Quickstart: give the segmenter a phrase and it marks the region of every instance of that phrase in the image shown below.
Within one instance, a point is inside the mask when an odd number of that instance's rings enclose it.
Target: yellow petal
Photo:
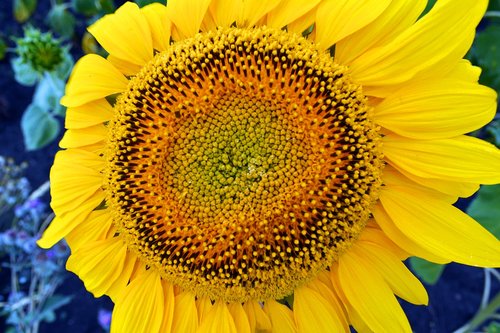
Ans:
[[[404,189],[397,187],[385,186],[380,192],[380,200],[388,215],[399,229],[416,243],[439,256],[450,260],[469,265],[487,267],[495,267],[500,265],[500,242],[473,219],[448,203],[430,197],[426,197],[413,193],[410,188]]]
[[[105,16],[89,27],[88,30],[104,48],[110,55],[141,66],[153,58],[153,46],[151,32],[146,18],[143,13],[135,3],[127,2],[115,11],[117,12]]]
[[[405,171],[404,169],[400,169],[396,164],[395,166],[398,171],[409,179],[416,183],[421,185],[435,190],[448,195],[457,197],[461,197],[465,198],[470,196],[476,192],[479,188],[479,184],[475,183],[465,183],[461,182],[438,179],[422,178],[410,173]]]
[[[264,303],[264,310],[270,319],[272,326],[272,333],[297,333],[297,328],[294,320],[293,313],[288,307],[273,300],[269,300]]]
[[[44,232],[41,238],[37,242],[38,245],[43,248],[49,248],[51,247],[63,238],[70,232],[87,219],[90,213],[104,200],[105,196],[102,190],[98,190],[84,202],[74,209],[62,214],[56,216],[49,226]]]
[[[372,263],[374,268],[384,279],[396,295],[414,304],[423,304],[427,305],[428,301],[428,296],[426,291],[421,283],[406,267],[397,256],[385,248],[369,242],[361,241],[357,241],[350,250],[355,251],[360,256],[364,256]]]
[[[200,333],[237,333],[239,332],[230,313],[226,304],[220,301],[214,304],[207,316],[205,316],[200,325],[197,332]]]
[[[203,19],[210,3],[210,0],[192,0],[188,1],[184,0],[169,0],[167,7],[168,17],[175,26],[176,29],[171,32],[175,40],[179,40],[191,37],[199,32]]]
[[[306,286],[295,289],[294,296],[293,311],[296,324],[298,328],[298,332],[303,333],[332,332],[346,332],[342,322],[331,303],[316,291]]]
[[[76,251],[87,243],[89,243],[105,239],[108,232],[112,225],[112,218],[108,209],[103,209],[91,212],[87,220],[76,227],[66,236],[66,240],[72,251],[72,252]]]
[[[123,297],[117,300],[112,316],[111,327],[111,333],[127,333],[131,332],[138,333],[160,333],[160,329],[164,312],[164,296],[159,273],[149,270],[143,274],[129,284]]]
[[[347,251],[339,258],[338,265],[338,275],[342,290],[349,302],[369,328],[375,332],[412,332],[407,319],[398,302],[390,289],[382,278],[374,269],[372,264],[365,258],[356,254],[352,251]]]
[[[165,311],[163,317],[162,325],[161,326],[160,333],[172,333],[172,327],[174,315],[175,301],[175,297],[173,285],[169,282],[162,280],[162,283],[164,295],[165,307],[164,305]]]
[[[270,11],[267,15],[267,26],[273,28],[281,29],[288,24],[298,19],[307,13],[315,8],[321,0],[282,0],[279,6]]]
[[[108,132],[106,126],[99,124],[94,126],[84,128],[70,129],[67,130],[59,144],[61,148],[82,148],[86,146],[93,145],[97,143],[103,142],[107,137]]]
[[[237,19],[241,10],[242,2],[241,0],[212,0],[209,7],[209,11],[212,16],[215,23],[217,27],[230,27]]]
[[[350,35],[359,30],[377,18],[387,7],[390,3],[390,0],[366,0],[362,2],[357,0],[323,0],[320,4],[316,13],[316,29],[315,42],[323,49],[327,49],[342,39]]]
[[[395,244],[377,225],[373,226],[373,219],[370,219],[367,225],[361,234],[358,240],[363,242],[372,244],[386,249],[396,256],[399,260],[403,260],[407,259],[410,255],[405,251]]]
[[[95,297],[99,297],[106,293],[110,287],[121,273],[123,268],[126,255],[126,247],[120,237],[112,237],[114,238],[100,240],[88,243],[72,253],[67,262],[66,268],[79,276],[85,284],[86,289],[92,293]]]
[[[316,7],[311,10],[292,22],[290,22],[287,26],[287,31],[294,33],[301,34],[301,35],[309,28],[314,25],[316,17],[316,13],[317,7]]]
[[[496,112],[496,94],[494,90],[474,83],[464,82],[448,79],[431,82],[418,82],[412,85],[408,85],[389,96],[376,107],[373,118],[376,123],[402,136],[419,139],[436,139],[452,137],[470,132],[481,127],[493,119]]]
[[[478,83],[481,72],[481,67],[473,66],[469,60],[465,59],[461,59],[451,71],[447,73],[446,78],[454,79],[469,82]]]
[[[195,296],[188,292],[182,292],[175,297],[175,303],[174,316],[172,326],[172,332],[178,332],[193,333],[197,331],[198,325],[198,315],[195,300]]]
[[[400,83],[408,80],[425,70],[439,70],[443,63],[449,63],[452,67],[463,56],[470,47],[475,28],[482,17],[488,2],[484,0],[444,0],[437,2],[430,12],[388,44],[365,53],[350,64],[354,80],[364,86],[379,86]]]
[[[133,271],[136,265],[139,261],[136,255],[129,251],[127,251],[124,261],[124,265],[121,273],[110,288],[108,290],[106,294],[110,297],[112,301],[116,303],[119,298],[124,297],[124,295],[127,291],[126,287],[127,287],[129,283],[132,278]]]
[[[264,1],[260,0],[243,0],[241,6],[240,15],[237,21],[237,27],[252,27],[256,25],[262,18],[279,4],[282,0],[268,0]]]
[[[247,315],[251,330],[249,331],[253,332],[257,331],[270,332],[272,329],[271,321],[265,312],[264,312],[260,303],[256,301],[249,301],[242,305]]]
[[[238,333],[252,333],[251,330],[249,321],[246,312],[245,312],[241,303],[237,303],[233,302],[228,305],[228,308],[233,318],[235,324],[237,328]]]
[[[326,271],[321,273],[320,272],[321,279],[318,275],[318,278],[314,279],[307,284],[307,287],[319,293],[332,307],[337,321],[340,322],[345,332],[349,332],[348,324],[345,315],[345,311],[334,292],[334,289],[328,276],[328,272]]]
[[[326,273],[332,285],[332,289],[339,298],[348,315],[349,322],[356,330],[356,332],[363,333],[372,333],[373,331],[369,329],[365,322],[361,318],[357,312],[353,307],[348,301],[343,291],[339,280],[338,267],[338,262],[336,262],[330,267],[331,271]]]
[[[66,112],[65,127],[69,129],[77,129],[89,127],[104,123],[110,120],[113,114],[113,109],[111,105],[105,99],[101,99],[76,107],[68,108]]]
[[[431,252],[409,238],[403,233],[399,229],[389,217],[380,203],[379,203],[372,209],[372,213],[377,223],[381,228],[391,239],[395,243],[400,247],[412,255],[420,257],[432,262],[437,263],[445,264],[450,262],[450,260],[439,256]]]
[[[197,298],[196,303],[198,315],[199,323],[201,323],[201,322],[205,316],[209,313],[213,305],[212,304],[209,298],[205,297],[200,297],[202,298]]]
[[[50,173],[51,185],[51,195],[52,197],[51,206],[56,215],[64,214],[75,209],[79,206],[83,204],[100,189],[103,183],[103,179],[100,173],[100,167],[96,167],[85,160],[85,158],[93,159],[86,155],[94,155],[91,153],[73,149],[59,152],[56,155],[53,166]],[[96,164],[102,166],[105,164],[95,155]]]
[[[419,177],[426,178],[433,178],[483,184],[495,184],[500,182],[500,151],[491,144],[476,138],[465,136],[447,139],[420,141],[398,137],[394,135],[384,136],[384,154],[391,164],[396,165],[398,169],[402,169]]]
[[[117,57],[111,54],[110,53],[106,59],[110,63],[125,76],[134,76],[141,70],[143,66],[135,64]]]
[[[89,54],[81,58],[76,64],[66,87],[66,94],[61,100],[61,104],[67,107],[79,106],[93,101],[98,100],[110,95],[123,92],[127,87],[128,81],[121,72],[105,59],[100,56],[93,54]]]
[[[146,18],[149,25],[152,36],[152,40],[154,49],[161,51],[165,50],[169,47],[170,43],[171,27],[171,23],[168,17],[168,13],[167,8],[163,5],[159,3],[152,3],[152,4],[145,6],[141,10]]]
[[[360,55],[372,48],[379,47],[386,44],[415,22],[425,7],[427,0],[421,0],[411,1],[405,0],[393,0],[383,13],[372,22],[336,44],[335,51],[335,60],[339,63],[346,65],[350,63]]]

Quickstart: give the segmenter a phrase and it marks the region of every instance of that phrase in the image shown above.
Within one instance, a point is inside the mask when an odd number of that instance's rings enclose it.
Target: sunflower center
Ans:
[[[235,301],[277,299],[292,293],[295,288],[311,279],[328,266],[356,239],[366,223],[380,183],[381,160],[377,131],[367,117],[368,107],[359,87],[351,82],[346,70],[302,37],[282,31],[267,28],[249,29],[228,28],[202,34],[173,44],[169,50],[158,54],[130,83],[129,90],[120,96],[115,106],[117,116],[111,123],[107,152],[108,164],[106,169],[108,201],[115,222],[129,247],[164,278],[199,296],[207,296],[214,300]]]

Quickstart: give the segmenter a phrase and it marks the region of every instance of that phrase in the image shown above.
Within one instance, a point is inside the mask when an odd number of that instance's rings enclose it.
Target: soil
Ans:
[[[481,269],[455,264],[449,264],[440,280],[435,286],[427,286],[430,300],[428,307],[411,305],[404,302],[402,304],[415,332],[420,333],[445,333],[452,332],[468,321],[478,309],[484,284],[484,275]],[[14,81],[14,77],[10,64],[10,53],[0,63],[0,155],[14,158],[19,163],[25,160],[29,166],[26,175],[35,189],[48,179],[49,172],[53,157],[58,148],[56,141],[52,144],[40,150],[29,152],[24,149],[20,127],[20,120],[23,112],[31,100],[34,88],[24,87]],[[100,308],[111,309],[112,305],[109,299],[105,298],[96,299],[86,291],[82,282],[74,275],[68,272],[68,277],[64,283],[57,292],[73,296],[71,303],[60,309],[57,314],[57,320],[53,323],[42,325],[40,333],[62,333],[66,332],[79,333],[96,333],[103,332],[97,322],[97,313]],[[13,20],[11,6],[13,1],[5,0],[0,2],[0,33],[5,39],[12,35],[17,36],[22,36],[22,26]],[[38,27],[46,28],[43,22],[49,7],[49,0],[39,0],[39,6],[35,14],[30,20],[31,24]],[[78,45],[84,27],[79,27],[79,32],[74,41]],[[0,275],[0,283],[5,282],[5,270]],[[4,331],[4,327],[0,317],[0,331]]]

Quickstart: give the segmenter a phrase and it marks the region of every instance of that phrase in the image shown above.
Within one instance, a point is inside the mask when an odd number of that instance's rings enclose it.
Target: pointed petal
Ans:
[[[388,215],[400,230],[409,238],[431,252],[450,260],[469,265],[487,267],[495,267],[500,265],[500,242],[473,219],[448,203],[436,199],[415,194],[410,188],[403,189],[399,187],[384,186],[380,194],[380,200]]]
[[[139,261],[136,255],[129,251],[127,251],[126,256],[124,260],[124,265],[121,273],[112,285],[111,285],[106,294],[110,297],[112,301],[116,303],[119,298],[124,297],[124,295],[127,291],[126,287],[127,287],[129,283],[132,278],[132,274],[135,267]]]
[[[129,284],[123,297],[117,300],[112,316],[111,327],[111,333],[127,333],[131,332],[138,333],[160,333],[160,328],[164,312],[164,296],[160,277],[157,272],[149,270],[143,274]]]
[[[72,253],[67,262],[66,268],[79,276],[84,283],[87,290],[93,293],[94,297],[99,297],[106,293],[110,287],[121,273],[123,268],[126,254],[126,247],[120,237],[112,237],[114,238],[100,240],[88,243]]]
[[[316,29],[315,42],[319,45],[321,49],[327,49],[342,39],[350,35],[359,30],[377,18],[387,7],[390,3],[390,0],[366,0],[362,2],[357,0],[323,0],[320,4],[316,13]]]
[[[101,209],[103,210],[92,211],[87,220],[76,227],[66,236],[66,240],[73,253],[86,244],[105,239],[112,225],[112,216],[108,209]]]
[[[377,223],[381,228],[391,239],[395,243],[400,247],[412,255],[420,257],[432,262],[437,263],[445,264],[450,262],[450,260],[439,256],[428,250],[420,245],[409,238],[403,233],[398,228],[387,214],[384,209],[380,203],[379,203],[372,209],[372,213]]]
[[[99,169],[104,166],[104,162],[92,153],[76,149],[69,149],[71,150],[59,151],[56,155],[53,166],[50,173],[51,187],[51,194],[52,198],[51,205],[56,215],[59,215],[75,209],[86,202],[103,184],[103,179]]]
[[[263,310],[259,302],[255,301],[247,301],[243,306],[248,318],[249,323],[251,328],[251,332],[259,331],[263,331],[267,332],[272,330],[271,322],[267,315]]]
[[[146,18],[149,25],[152,36],[153,48],[157,50],[162,51],[166,50],[170,45],[171,23],[168,17],[168,12],[167,7],[159,3],[153,3],[140,9]]]
[[[173,36],[176,41],[194,36],[200,30],[203,19],[210,3],[210,0],[193,0],[189,1],[181,0],[169,0],[167,7],[168,17],[175,26],[175,31],[172,31]]]
[[[197,332],[200,333],[237,333],[239,332],[230,313],[226,304],[220,301],[214,304],[207,316],[205,316],[200,325]]]
[[[444,63],[448,63],[452,66],[461,59],[471,45],[475,28],[484,14],[488,1],[464,0],[444,0],[436,3],[431,11],[387,45],[368,51],[350,64],[354,80],[364,86],[379,86],[399,83],[409,80],[420,72],[438,69]]]
[[[297,328],[294,320],[293,313],[288,307],[273,300],[269,300],[264,303],[264,310],[270,319],[272,326],[272,333],[298,333]]]
[[[242,0],[240,15],[237,21],[237,27],[252,27],[258,23],[262,18],[279,4],[282,0],[269,0],[265,1],[259,0]]]
[[[219,27],[230,27],[234,23],[235,23],[241,11],[242,1],[240,0],[212,0],[209,7],[209,11],[211,14],[215,23]]]
[[[162,325],[161,326],[160,333],[169,333],[173,332],[172,329],[172,325],[174,316],[175,302],[175,298],[174,289],[172,284],[166,281],[162,280],[162,284],[165,304],[164,309],[165,309],[163,317]]]
[[[273,28],[281,29],[288,24],[298,19],[307,13],[315,8],[321,0],[282,0],[279,6],[270,11],[267,15],[267,26]]]
[[[115,11],[115,13],[106,15],[88,28],[89,31],[110,55],[141,66],[153,58],[153,47],[151,33],[147,20],[143,13],[135,3],[127,2]]]
[[[76,63],[66,88],[66,94],[61,100],[61,104],[67,107],[79,106],[92,101],[98,100],[113,94],[123,92],[127,88],[128,81],[121,72],[117,70],[114,66],[105,59],[100,56],[94,54],[90,54],[83,57]]]
[[[251,330],[249,321],[246,313],[241,303],[233,303],[235,302],[228,304],[228,308],[232,316],[239,333],[252,333]]]
[[[175,302],[174,317],[172,325],[172,332],[176,332],[195,333],[198,327],[198,315],[195,300],[195,296],[188,292],[182,292],[175,297]]]
[[[344,325],[330,302],[326,299],[318,292],[306,286],[295,289],[294,296],[293,311],[296,324],[298,328],[298,332],[303,333],[332,332],[345,332]]]
[[[376,332],[412,332],[407,319],[398,302],[390,289],[380,275],[375,271],[373,266],[368,260],[352,251],[347,251],[339,258],[338,267],[338,276],[343,292],[350,303],[370,329]]]
[[[428,296],[426,291],[421,283],[406,267],[397,256],[389,251],[385,248],[368,242],[358,241],[352,248],[358,255],[366,257],[374,265],[372,265],[388,284],[395,294],[408,301],[414,304],[423,304],[427,305],[428,301]]]
[[[494,90],[477,84],[448,79],[431,82],[419,82],[406,86],[388,97],[376,106],[373,118],[376,123],[402,136],[418,139],[436,139],[447,138],[471,132],[481,127],[493,119],[496,112],[496,104],[497,96]]]
[[[107,136],[108,132],[107,127],[102,124],[99,124],[94,126],[82,128],[74,129],[68,129],[65,133],[59,144],[61,148],[81,148],[98,143],[103,143]]]
[[[99,190],[83,203],[76,208],[63,214],[57,215],[44,232],[41,238],[37,242],[38,245],[43,248],[49,248],[51,247],[63,238],[70,232],[87,219],[89,215],[105,198],[103,191]]]
[[[105,99],[101,99],[76,107],[68,108],[66,112],[65,127],[69,129],[79,129],[93,126],[101,124],[110,120],[113,114],[113,108]]]
[[[366,52],[367,50],[385,45],[392,40],[403,31],[415,23],[415,22],[424,9],[427,1],[423,0],[410,1],[406,0],[393,0],[383,13],[372,22],[336,44],[335,51],[335,59],[338,63],[346,65],[350,63],[359,56]]]
[[[294,33],[296,33],[302,35],[306,29],[312,27],[315,23],[317,6],[311,10],[287,25],[287,31]]]
[[[487,184],[495,184],[500,182],[500,151],[495,146],[476,138],[465,136],[448,139],[418,141],[404,138],[393,135],[388,135],[383,138],[384,146],[384,153],[389,162],[398,168],[422,178],[434,178],[454,181]]]

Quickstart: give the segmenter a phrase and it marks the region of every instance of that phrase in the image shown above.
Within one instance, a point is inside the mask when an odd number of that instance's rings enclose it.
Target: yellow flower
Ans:
[[[65,135],[51,171],[52,207],[57,216],[38,243],[48,248],[65,236],[73,252],[66,266],[80,276],[88,290],[97,297],[107,293],[115,303],[111,332],[210,332],[349,332],[349,324],[361,332],[412,332],[395,295],[415,304],[427,304],[427,292],[401,261],[412,254],[440,264],[453,261],[469,265],[491,267],[500,265],[500,242],[452,204],[459,197],[469,197],[482,184],[500,183],[500,152],[490,144],[465,135],[492,120],[496,109],[496,92],[477,83],[480,70],[462,58],[472,43],[475,29],[486,8],[487,0],[441,0],[426,16],[419,18],[427,2],[419,0],[323,0],[168,0],[168,6],[153,4],[141,9],[129,2],[88,29],[110,56],[85,55],[76,65],[61,103],[68,107]]]

